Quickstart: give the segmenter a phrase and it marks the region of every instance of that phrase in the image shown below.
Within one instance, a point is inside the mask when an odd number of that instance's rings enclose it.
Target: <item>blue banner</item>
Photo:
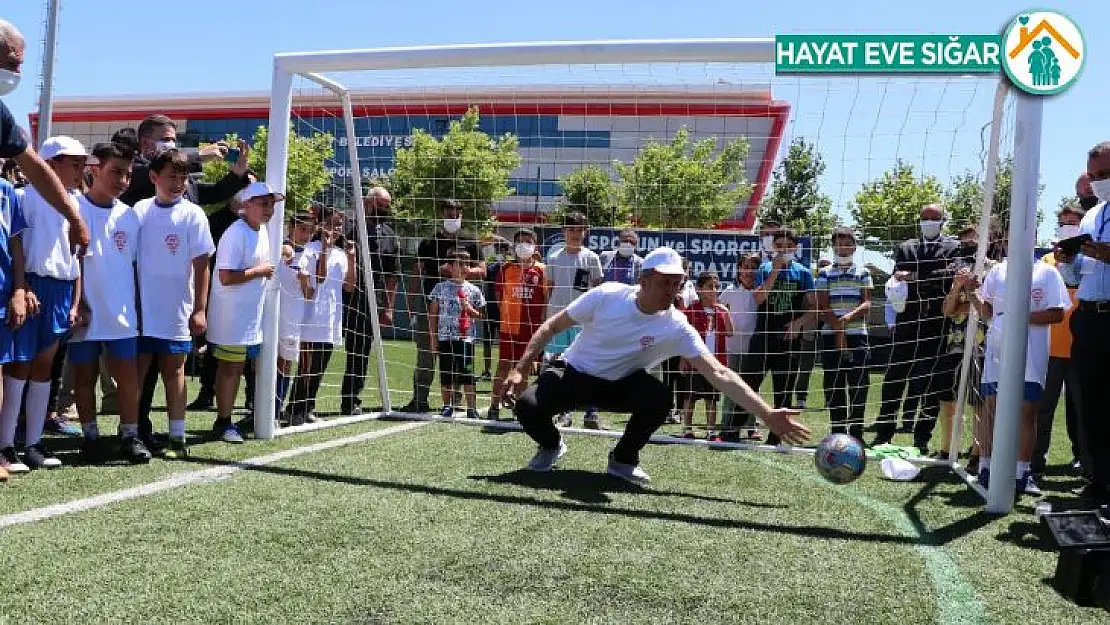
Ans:
[[[643,256],[660,246],[671,247],[691,261],[691,275],[696,276],[705,271],[714,271],[722,283],[734,283],[737,278],[737,262],[744,255],[761,251],[760,238],[756,235],[726,231],[664,231],[635,229],[640,239],[636,253]],[[597,253],[614,249],[618,242],[621,229],[591,227],[584,243],[587,248]],[[556,226],[540,226],[535,228],[541,244],[541,252],[546,259],[554,248],[562,246],[565,240],[561,228]],[[799,237],[799,262],[811,267],[812,259],[811,241],[809,237]]]

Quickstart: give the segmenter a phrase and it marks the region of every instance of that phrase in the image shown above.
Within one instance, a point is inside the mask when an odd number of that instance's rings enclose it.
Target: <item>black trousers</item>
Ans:
[[[822,365],[824,372],[823,380],[826,404],[829,409],[832,433],[847,433],[862,440],[867,397],[869,388],[869,376],[867,366],[869,343],[866,335],[846,335],[847,349],[841,349],[837,347],[835,335],[822,335]]]
[[[341,412],[348,414],[356,407],[361,406],[361,394],[365,387],[373,341],[371,317],[365,299],[365,294],[359,290],[345,298],[345,309],[343,319],[345,358],[345,366],[341,389]]]
[[[674,407],[673,395],[665,383],[642,369],[616,381],[605,380],[578,371],[564,361],[556,360],[540,375],[536,383],[525,390],[516,402],[514,412],[524,431],[540,446],[547,449],[557,449],[561,436],[552,420],[559,413],[594,406],[604,411],[631,414],[624,433],[612,452],[613,459],[624,464],[638,464],[640,452]]]
[[[288,409],[290,415],[306,415],[314,410],[316,399],[324,373],[327,369],[334,347],[331,343],[308,342],[301,344],[301,350],[309,355],[306,363],[302,352],[301,367],[293,384]]]
[[[741,360],[741,377],[753,390],[758,391],[766,375],[770,372],[772,383],[773,408],[785,408],[790,400],[790,394],[794,387],[798,370],[796,353],[799,340],[790,341],[780,332],[757,330],[752,337],[749,350]]]
[[[1110,314],[1101,313],[1080,309],[1072,313],[1070,325],[1073,336],[1072,353],[1072,363],[1075,368],[1079,391],[1079,409],[1080,438],[1085,442],[1090,464],[1085,471],[1090,475],[1094,486],[1110,495],[1110,419],[1104,411],[1110,404],[1110,385],[1106,377],[1106,358],[1110,351]]]
[[[937,367],[943,340],[943,322],[933,323],[911,323],[896,328],[890,361],[883,382],[879,417],[877,422],[878,438],[892,438],[896,431],[899,408],[911,411],[919,405],[923,416],[914,423],[914,443],[924,444],[930,440],[939,412],[939,394],[933,379]],[[903,422],[910,423],[913,418],[913,412],[903,412]],[[908,388],[909,395],[903,407],[903,396]]]
[[[1078,373],[1077,368],[1073,366],[1070,358],[1058,358],[1054,357],[1049,359],[1045,389],[1038,410],[1036,427],[1037,433],[1032,465],[1037,469],[1043,469],[1047,464],[1047,454],[1050,446],[1055,412],[1062,392],[1065,400],[1065,410],[1066,428],[1070,443],[1070,448],[1073,459],[1080,459],[1084,467],[1089,461],[1083,448],[1083,439],[1081,435]]]

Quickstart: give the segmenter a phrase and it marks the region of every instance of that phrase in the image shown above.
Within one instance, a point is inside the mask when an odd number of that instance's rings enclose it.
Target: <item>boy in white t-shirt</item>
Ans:
[[[313,298],[314,286],[310,280],[308,260],[305,254],[305,247],[316,233],[317,223],[315,214],[309,210],[291,213],[289,235],[282,247],[281,262],[276,271],[280,290],[278,360],[276,386],[276,398],[275,415],[280,415],[289,388],[292,382],[293,368],[299,361],[302,323],[305,315],[307,302]]]
[[[139,380],[144,379],[150,366],[157,359],[165,389],[171,444],[164,452],[167,458],[183,458],[187,453],[184,446],[186,397],[184,363],[192,348],[192,337],[202,335],[206,329],[210,273],[209,258],[215,249],[206,215],[200,207],[184,198],[188,175],[188,163],[185,153],[177,149],[167,149],[155,156],[150,163],[150,175],[156,190],[155,197],[137,202],[135,209],[140,221],[139,249],[137,262],[141,319],[141,336],[139,342]]]
[[[238,443],[244,440],[231,418],[240,380],[247,360],[256,360],[260,353],[263,338],[262,319],[266,285],[276,272],[271,260],[269,235],[267,225],[273,215],[275,202],[284,201],[284,195],[277,193],[266,182],[254,182],[240,192],[242,211],[240,219],[232,224],[224,234],[216,256],[215,271],[210,297],[207,336],[217,362],[215,385],[218,415],[211,429],[225,442]],[[184,438],[176,442],[171,435],[170,447],[184,447]]]
[[[739,257],[737,264],[737,281],[722,292],[719,296],[719,302],[728,308],[733,327],[733,333],[727,338],[726,347],[729,368],[739,373],[743,355],[748,352],[752,336],[755,330],[758,306],[754,297],[756,286],[756,274],[762,262],[762,254],[754,252]],[[738,421],[740,416],[735,403],[725,395],[722,408],[722,438],[736,440],[741,425]],[[749,427],[748,436],[754,439],[760,437],[759,430]]]
[[[5,457],[12,455],[14,440],[8,440],[7,433],[13,431],[18,420],[26,387],[26,425],[23,463],[11,463],[8,471],[17,472],[40,468],[56,468],[62,464],[43,444],[41,439],[49,405],[51,370],[61,340],[69,330],[76,316],[79,297],[79,264],[68,243],[69,222],[52,207],[32,185],[23,191],[22,209],[27,225],[23,236],[27,297],[38,301],[39,312],[28,317],[25,324],[13,333],[12,362],[4,379],[4,398],[0,415],[0,449]],[[82,181],[88,154],[81,143],[69,137],[50,137],[42,146],[41,154],[70,194],[76,195]]]
[[[142,441],[138,429],[139,383],[137,357],[138,320],[134,266],[138,254],[140,223],[134,210],[117,199],[128,187],[131,174],[133,154],[125,148],[113,143],[101,143],[94,148],[93,183],[88,192],[78,200],[80,211],[90,230],[92,241],[81,258],[82,290],[77,321],[68,346],[68,356],[72,372],[75,401],[82,429],[81,458],[87,462],[99,462],[106,458],[98,431],[95,388],[100,369],[100,355],[104,351],[107,369],[116,382],[118,407],[120,415],[120,457],[134,463],[149,462],[151,454]]]
[[[1042,493],[1034,480],[1030,465],[1036,440],[1036,413],[1046,380],[1049,356],[1049,326],[1062,321],[1066,310],[1072,305],[1062,277],[1056,268],[1045,263],[1034,262],[1031,287],[1024,389],[1019,434],[1016,492],[1037,496]],[[983,319],[991,320],[986,339],[985,356],[980,391],[985,400],[977,434],[980,447],[979,483],[985,488],[989,485],[992,444],[1000,365],[1002,356],[1008,261],[1004,260],[989,271],[979,291],[972,294],[971,300]]]

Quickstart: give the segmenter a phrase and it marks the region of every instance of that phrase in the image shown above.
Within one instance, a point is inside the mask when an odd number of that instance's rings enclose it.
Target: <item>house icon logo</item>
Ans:
[[[1049,95],[1059,93],[1070,87],[1078,79],[1086,60],[1086,50],[1082,34],[1076,23],[1067,16],[1059,12],[1046,10],[1033,10],[1014,16],[1002,37],[1003,49],[1002,67],[1014,85],[1030,94],[1039,95]]]

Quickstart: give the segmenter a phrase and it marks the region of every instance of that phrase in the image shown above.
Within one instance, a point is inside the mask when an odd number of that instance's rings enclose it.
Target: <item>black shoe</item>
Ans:
[[[1083,468],[1080,459],[1074,459],[1069,465],[1070,472],[1074,475],[1083,475]]]
[[[186,406],[188,411],[209,411],[213,410],[215,406],[214,401],[214,397],[202,394],[197,396],[197,398]]]
[[[253,398],[249,398],[245,401],[244,408],[247,412],[254,412],[254,402]]]
[[[253,433],[255,425],[254,417],[253,413],[235,422],[235,427],[243,434]]]
[[[893,436],[887,435],[877,435],[869,446],[873,448],[882,445],[889,444],[892,442]]]
[[[777,446],[781,443],[781,439],[777,435],[773,433],[769,433],[765,441],[765,444],[773,446]]]
[[[399,412],[417,414],[430,413],[431,411],[430,405],[413,400],[401,407],[395,410]]]
[[[50,469],[62,466],[62,462],[40,443],[26,447],[23,455],[25,464],[32,470],[42,468],[46,468]]]
[[[917,449],[922,457],[928,457],[929,455],[928,441],[915,441],[913,446]]]
[[[147,447],[139,437],[129,436],[120,440],[119,457],[133,464],[143,464],[148,462],[152,459],[152,454]]]
[[[144,448],[152,455],[161,455],[169,439],[168,434],[158,433],[152,433],[147,435],[140,435],[139,440]]]
[[[967,464],[965,468],[968,473],[973,474],[977,474],[979,469],[979,455],[970,455]]]

